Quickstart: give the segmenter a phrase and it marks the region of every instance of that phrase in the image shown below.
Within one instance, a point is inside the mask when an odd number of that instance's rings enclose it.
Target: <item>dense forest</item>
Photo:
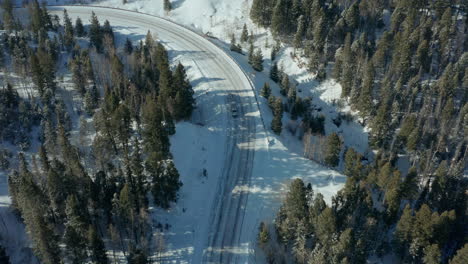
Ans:
[[[150,216],[149,206],[154,205],[167,210],[178,198],[178,191],[182,184],[171,156],[169,137],[175,133],[175,122],[190,118],[195,105],[192,88],[182,64],[171,67],[166,49],[148,33],[144,40],[135,45],[127,38],[123,47],[116,46],[112,27],[107,20],[102,24],[93,12],[90,26],[84,26],[79,17],[73,23],[65,10],[62,17],[50,15],[45,6],[33,1],[27,6],[29,21],[16,19],[11,0],[2,1],[3,13],[0,40],[0,63],[3,86],[0,90],[0,142],[7,143],[14,148],[0,148],[0,170],[12,170],[8,182],[13,208],[24,223],[33,243],[34,252],[42,263],[111,263],[110,259],[125,258],[131,263],[149,263],[149,256],[164,249],[164,241],[158,231],[168,227]],[[71,100],[65,95],[70,91],[76,99]],[[0,260],[5,256],[0,246]]]
[[[466,263],[468,258],[467,223],[468,119],[468,22],[466,1],[428,0],[411,1],[407,0],[253,0],[250,18],[259,26],[270,29],[277,40],[295,47],[295,56],[307,59],[309,72],[316,73],[317,79],[334,78],[342,87],[341,100],[350,105],[365,126],[370,128],[370,146],[376,155],[368,157],[349,148],[342,151],[341,139],[334,133],[326,138],[323,162],[331,167],[336,167],[342,158],[347,179],[344,187],[332,200],[331,204],[325,204],[322,194],[315,194],[311,187],[300,180],[293,181],[285,200],[273,223],[261,223],[258,240],[270,263],[280,263],[292,259],[298,263],[363,263],[370,258],[391,257],[405,263]],[[293,119],[301,114],[309,135],[323,134],[323,118],[316,110],[298,111],[304,103],[297,99],[287,76],[277,69],[273,48],[270,78],[279,83],[287,103],[270,95],[272,91],[266,83],[261,94],[268,98],[276,118],[285,108]],[[281,117],[273,119],[272,130],[281,133]],[[410,165],[408,171],[398,168],[399,159],[407,159]]]

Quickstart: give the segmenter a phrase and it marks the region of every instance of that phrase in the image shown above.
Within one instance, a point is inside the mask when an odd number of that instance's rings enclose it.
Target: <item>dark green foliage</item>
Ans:
[[[264,245],[265,244],[269,241],[270,237],[269,230],[268,231],[268,226],[263,222],[261,222],[259,228],[258,242],[260,245]]]
[[[193,97],[194,92],[190,83],[187,76],[184,66],[180,63],[179,63],[176,68],[174,72],[172,85],[174,86],[173,90],[175,91],[174,118],[177,120],[186,119],[190,118],[195,106],[195,101]]]
[[[93,115],[94,111],[99,105],[99,93],[95,84],[88,89],[87,90],[84,99],[85,109],[87,114],[89,115]]]
[[[294,19],[295,19],[292,15],[292,1],[288,0],[277,0],[273,10],[271,21],[271,28],[273,33],[279,36],[283,36],[292,33],[294,30]]]
[[[317,116],[315,116],[309,117],[308,124],[309,122],[308,126],[313,134],[317,134],[324,135],[325,133],[325,129],[324,124],[325,120],[325,116],[321,115]]]
[[[341,151],[341,140],[337,134],[335,133],[331,133],[327,138],[327,143],[325,157],[324,162],[329,166],[334,167],[338,166],[339,160],[340,160],[339,155]]]
[[[177,193],[180,188],[182,184],[179,179],[179,174],[172,160],[167,162],[158,162],[157,167],[155,172],[152,176],[152,183],[151,190],[154,198],[154,202],[158,205],[167,210],[170,206],[170,202],[177,202],[178,197]]]
[[[133,51],[133,45],[129,38],[126,38],[124,49],[124,50],[126,54],[131,54]]]
[[[70,18],[69,17],[66,9],[64,9],[64,13],[63,17],[64,23],[64,34],[63,38],[64,44],[67,49],[67,50],[71,50],[71,49],[74,45],[74,29]]]
[[[164,0],[164,4],[163,7],[164,5],[164,9],[167,13],[168,12],[172,10],[172,5],[170,1],[171,0]]]
[[[128,261],[129,264],[146,264],[150,263],[148,259],[148,255],[144,250],[133,247],[131,247],[130,250],[129,256],[127,257]]]
[[[268,99],[270,97],[271,93],[271,89],[269,83],[265,82],[263,87],[261,91],[261,96],[263,96],[263,97]]]
[[[289,90],[291,86],[289,78],[290,77],[286,74],[282,74],[282,79],[280,85],[280,91],[281,95],[286,96],[289,92]]]
[[[242,43],[247,42],[249,37],[247,26],[248,25],[244,24],[240,40],[241,40]]]
[[[155,162],[167,158],[169,155],[169,148],[170,144],[167,131],[164,128],[163,123],[163,114],[160,108],[154,99],[148,96],[142,110],[142,123],[143,129],[142,133],[144,146],[146,153],[148,153],[150,159],[155,159]]]
[[[261,51],[261,49],[257,49],[257,50],[254,54],[252,59],[252,63],[251,63],[254,70],[259,72],[263,71],[263,55]]]
[[[90,42],[96,49],[99,53],[102,49],[103,41],[103,35],[99,20],[98,19],[94,12],[92,12],[91,19],[91,24],[89,28],[89,32]]]
[[[252,4],[252,7],[250,11],[250,16],[253,21],[258,24],[264,27],[270,26],[272,13],[275,2],[274,0],[254,0]]]
[[[3,0],[2,3],[1,7],[2,7],[4,11],[3,14],[3,20],[2,20],[5,30],[9,31],[9,32],[16,28],[15,21],[15,20],[13,12],[13,1],[11,0]]]
[[[6,254],[5,249],[4,247],[0,245],[0,263],[5,264],[10,264],[10,259],[8,255]]]
[[[273,119],[271,125],[271,129],[272,129],[274,133],[279,134],[277,135],[281,134],[282,128],[283,105],[281,98],[276,98],[275,100],[274,98],[274,103],[272,107],[273,115]]]
[[[94,226],[90,225],[87,234],[87,240],[89,244],[90,257],[94,264],[106,264],[108,263],[108,259],[106,253],[106,249],[102,240],[98,235],[96,230]]]
[[[294,179],[291,184],[285,200],[277,215],[276,224],[277,231],[279,236],[282,241],[287,241],[294,238],[297,234],[294,233],[295,228],[297,228],[299,222],[307,217],[308,207],[308,203],[307,199],[311,194],[311,190],[306,187],[301,179]]]
[[[29,102],[22,99],[18,94],[13,86],[8,83],[4,88],[0,88],[0,113],[2,113],[0,116],[0,141],[8,141],[14,144],[18,144],[24,150],[28,149],[30,144],[29,137],[29,133],[33,126],[38,124],[38,114],[34,111],[34,107]]]
[[[75,28],[76,36],[78,37],[82,37],[86,34],[82,21],[80,17],[77,17],[76,21],[75,22]]]
[[[277,83],[279,82],[279,72],[278,67],[276,63],[274,63],[271,68],[270,71],[270,79]]]
[[[240,44],[238,44],[237,45],[236,40],[234,33],[231,37],[230,50],[238,53],[242,54],[242,46],[241,48]]]
[[[455,255],[449,262],[451,264],[461,264],[465,263],[468,259],[468,243],[465,243],[465,245],[457,251]]]
[[[345,166],[344,170],[344,174],[349,177],[353,177],[360,178],[362,175],[363,166],[361,161],[362,157],[363,156],[356,152],[353,148],[349,148],[346,152],[345,154],[344,161],[344,166]]]

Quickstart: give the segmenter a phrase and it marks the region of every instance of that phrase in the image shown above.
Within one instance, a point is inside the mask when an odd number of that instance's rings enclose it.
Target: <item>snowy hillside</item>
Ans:
[[[323,166],[303,157],[304,149],[300,140],[286,130],[286,124],[297,125],[285,114],[283,118],[284,127],[281,136],[274,135],[269,127],[273,117],[266,99],[259,96],[260,90],[265,82],[269,82],[275,95],[279,95],[279,87],[268,78],[271,62],[268,55],[275,44],[270,32],[254,25],[249,18],[249,11],[252,0],[183,0],[171,1],[173,9],[169,14],[163,10],[163,0],[135,0],[123,5],[122,0],[108,0],[90,3],[96,5],[126,9],[161,16],[186,26],[200,33],[211,35],[219,39],[213,41],[233,57],[254,83],[261,112],[248,113],[263,123],[257,123],[257,127],[263,127],[267,130],[257,129],[255,136],[255,155],[251,182],[236,187],[232,193],[248,193],[248,200],[245,209],[245,217],[240,238],[242,247],[237,249],[242,257],[243,262],[253,262],[257,259],[262,260],[261,254],[256,254],[256,237],[258,225],[261,221],[272,222],[287,186],[293,178],[301,178],[307,183],[311,183],[316,191],[323,194],[327,202],[331,202],[331,197],[344,186],[345,178],[341,173]],[[226,139],[225,119],[214,114],[205,127],[201,127],[190,122],[177,123],[177,134],[171,137],[171,150],[183,184],[179,202],[169,211],[155,209],[157,221],[171,226],[164,234],[167,252],[162,256],[177,263],[193,263],[199,261],[206,245],[205,236],[209,229],[208,225],[213,196],[220,180],[220,172],[226,150],[223,143]],[[291,57],[292,47],[282,47],[277,56],[277,62],[292,79],[296,81],[300,97],[311,97],[313,104],[320,108],[325,117],[325,134],[336,132],[342,136],[347,147],[352,147],[364,154],[368,151],[367,131],[356,122],[344,123],[338,128],[333,122],[340,111],[349,112],[349,107],[345,105],[340,109],[335,104],[340,97],[341,89],[340,85],[331,80],[320,83],[315,80],[313,75],[307,72],[302,62]],[[205,103],[217,114],[227,110],[220,105],[225,101],[223,93],[206,96],[215,88],[203,82],[204,72],[209,70],[200,68],[190,52],[179,48],[176,44],[167,46],[172,65],[180,61],[189,66],[188,74],[196,93],[197,103]],[[229,51],[229,41],[232,34],[240,36],[244,23],[255,36],[255,46],[262,49],[265,59],[263,72],[255,72],[247,62],[247,57]],[[116,28],[117,42],[123,43],[127,35],[132,35],[132,42],[137,43],[144,38],[147,28]],[[5,175],[1,175],[0,190],[0,206],[5,206],[10,203],[7,195]],[[17,238],[21,244],[27,240],[21,225],[18,225]],[[48,0],[51,5],[75,3],[77,1],[57,0]],[[244,96],[253,96],[252,91],[246,91]],[[248,46],[244,44],[242,49],[247,50]],[[0,229],[3,235],[7,231]]]

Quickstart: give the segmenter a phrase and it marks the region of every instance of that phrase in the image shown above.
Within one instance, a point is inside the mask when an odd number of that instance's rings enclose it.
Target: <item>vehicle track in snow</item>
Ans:
[[[210,84],[216,93],[223,92],[225,97],[229,94],[235,95],[230,99],[234,101],[238,108],[239,114],[235,119],[227,108],[227,127],[223,128],[227,132],[225,160],[221,175],[218,176],[218,186],[212,202],[212,210],[206,220],[207,229],[202,248],[195,247],[190,263],[237,263],[242,256],[245,245],[241,245],[241,233],[245,212],[245,208],[248,198],[248,191],[234,192],[236,186],[250,186],[255,150],[255,138],[257,123],[254,113],[259,112],[250,80],[230,56],[210,41],[186,28],[164,19],[146,14],[111,8],[83,6],[56,6],[50,8],[51,12],[61,16],[64,7],[72,17],[79,16],[83,19],[88,18],[93,10],[100,20],[108,19],[112,26],[126,27],[130,28],[135,27],[157,32],[157,38],[169,47],[173,45],[199,55],[194,59],[204,71],[203,75],[207,78],[220,78],[214,84]]]

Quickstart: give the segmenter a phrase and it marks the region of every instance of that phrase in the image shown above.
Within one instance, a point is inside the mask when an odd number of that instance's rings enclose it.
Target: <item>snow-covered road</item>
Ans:
[[[216,178],[216,188],[207,203],[211,209],[206,216],[205,222],[198,231],[198,240],[194,246],[189,262],[196,263],[240,263],[240,253],[244,215],[249,192],[234,192],[236,186],[245,186],[249,187],[252,174],[257,132],[264,128],[259,123],[259,111],[251,85],[245,74],[233,60],[222,50],[203,37],[183,27],[163,19],[144,14],[108,8],[67,6],[66,9],[71,17],[79,16],[86,21],[93,10],[101,21],[108,19],[113,27],[123,34],[127,33],[131,37],[149,31],[170,50],[186,54],[179,58],[184,64],[197,68],[200,73],[195,90],[201,86],[207,89],[203,101],[197,100],[201,120],[196,120],[206,126],[226,132],[224,152],[217,154],[225,156],[223,165]],[[62,15],[63,7],[50,7],[51,13]],[[231,105],[235,105],[239,113],[237,117],[233,117],[231,113]],[[213,100],[206,100],[211,93]],[[135,38],[141,38],[141,34]]]

